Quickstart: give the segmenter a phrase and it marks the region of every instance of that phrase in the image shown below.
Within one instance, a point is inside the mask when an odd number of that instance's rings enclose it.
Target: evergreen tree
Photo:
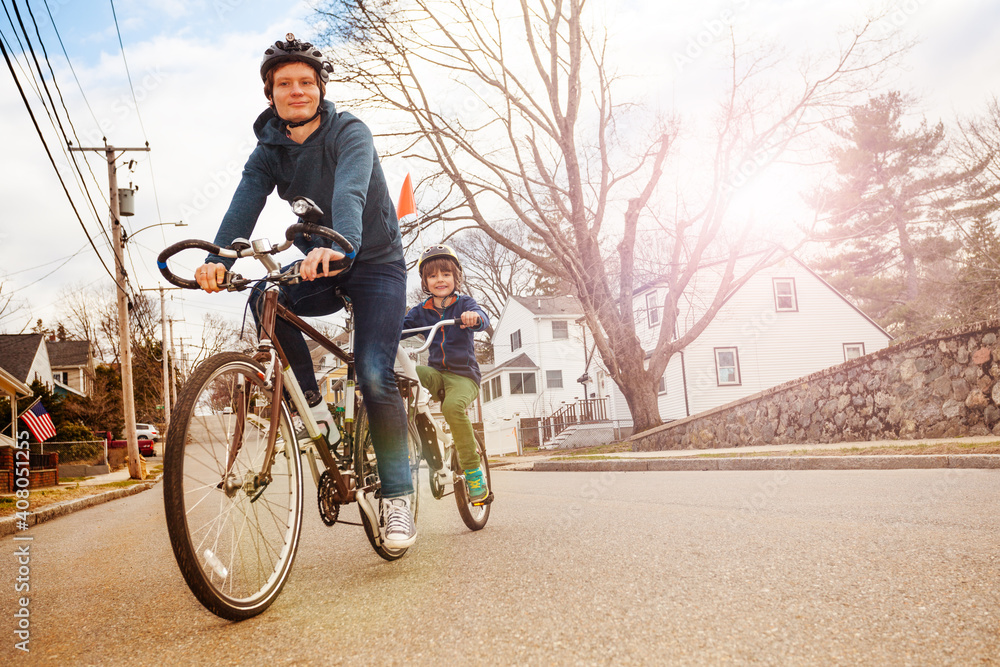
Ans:
[[[1000,318],[1000,238],[994,224],[985,217],[977,217],[973,222],[967,236],[957,280],[952,289],[953,299],[953,312],[958,323],[967,323]]]
[[[981,214],[984,205],[969,206],[976,195],[975,180],[985,165],[952,171],[945,167],[945,132],[942,122],[930,127],[925,119],[912,129],[903,128],[903,120],[911,102],[897,92],[888,92],[850,110],[850,125],[833,129],[845,142],[831,151],[839,180],[833,187],[822,188],[815,194],[814,205],[829,216],[829,227],[824,236],[835,252],[820,268],[835,285],[886,328],[898,334],[918,333],[943,323],[947,313],[935,283],[948,276],[948,258],[954,256],[960,244],[943,232],[961,217],[968,216],[974,208]]]

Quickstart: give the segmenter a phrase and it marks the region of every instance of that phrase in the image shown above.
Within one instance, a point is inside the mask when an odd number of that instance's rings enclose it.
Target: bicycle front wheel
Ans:
[[[260,614],[276,599],[289,575],[301,531],[303,507],[302,470],[286,404],[281,404],[278,435],[268,484],[259,477],[265,460],[273,394],[263,386],[264,369],[259,363],[240,353],[223,353],[206,359],[196,370],[179,395],[166,440],[164,459],[164,498],[167,526],[177,563],[191,591],[206,608],[225,619],[239,621]]]
[[[360,510],[363,527],[371,545],[377,554],[385,560],[393,561],[403,556],[408,549],[390,549],[381,544],[381,530],[383,498],[381,492],[377,461],[369,425],[368,415],[363,403],[359,403],[355,420],[355,469],[359,487],[373,489],[366,496],[377,518],[375,523],[370,521],[364,510]],[[421,453],[419,441],[412,423],[409,423],[407,437],[408,453],[413,491],[411,499],[411,510],[416,523],[419,497],[419,469]]]
[[[484,528],[489,518],[491,503],[487,502],[482,504],[473,504],[469,498],[464,480],[458,479],[455,484],[455,490],[454,494],[458,509],[463,521],[470,530],[476,531]],[[487,480],[487,486],[492,497],[492,482],[490,476],[489,465],[484,443],[477,433],[475,434],[477,449],[480,456],[482,469]],[[461,470],[458,462],[457,451],[452,458],[452,470]]]

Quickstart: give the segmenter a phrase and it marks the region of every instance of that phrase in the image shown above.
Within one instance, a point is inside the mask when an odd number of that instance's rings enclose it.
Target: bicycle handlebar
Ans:
[[[299,197],[292,202],[293,211],[307,222],[298,222],[285,229],[285,242],[269,247],[265,239],[249,243],[239,238],[225,248],[204,240],[192,239],[181,241],[164,249],[157,258],[157,265],[164,278],[172,284],[185,289],[201,289],[196,281],[178,276],[168,269],[167,260],[181,251],[191,249],[201,249],[224,258],[234,259],[253,256],[260,260],[269,270],[269,275],[263,279],[283,284],[290,284],[299,281],[298,269],[300,262],[296,262],[288,271],[280,272],[272,260],[265,261],[266,256],[279,253],[290,247],[298,233],[307,237],[314,235],[337,243],[345,251],[345,258],[328,263],[329,271],[350,267],[355,254],[352,244],[336,231],[313,223],[322,216],[322,210],[307,198]],[[227,269],[224,281],[220,286],[232,291],[243,289],[253,282]]]
[[[441,320],[433,325],[429,326],[403,330],[401,334],[409,334],[423,332],[427,332],[425,341],[422,346],[414,350],[409,350],[409,352],[418,353],[422,352],[429,348],[438,330],[444,326],[454,325],[460,322],[460,320],[454,319],[448,319],[446,320]]]

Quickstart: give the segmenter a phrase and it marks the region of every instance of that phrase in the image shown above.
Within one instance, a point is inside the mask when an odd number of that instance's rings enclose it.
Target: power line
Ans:
[[[33,24],[37,38],[50,73],[50,77],[55,88],[74,138],[80,143],[79,137],[71,118],[62,93],[57,81],[56,76],[40,33],[39,29],[29,3],[27,7]],[[35,53],[32,47],[19,13],[15,0],[14,9],[17,16],[33,59],[46,92],[52,105],[57,121],[59,121],[58,113],[55,108],[55,103],[47,86]],[[99,226],[104,231],[100,221],[100,214],[90,194],[89,189],[82,187],[83,192],[90,202]],[[69,157],[82,182],[84,177],[74,154],[70,150]],[[59,129],[68,146],[71,143],[60,121]],[[89,163],[85,161],[93,179],[100,186],[96,176],[90,167]],[[107,238],[106,231],[104,234]]]
[[[109,0],[111,7],[117,35],[133,101],[142,134],[147,146],[148,146],[148,136],[145,131],[129,68],[125,54],[125,51],[114,4],[114,0]],[[162,222],[155,178],[152,165],[152,156],[150,155],[149,160],[151,181],[154,197],[154,202],[157,212],[157,221]]]
[[[8,51],[0,40],[0,50],[11,73],[22,100],[52,166],[77,219],[87,239],[108,275],[114,278],[113,274],[104,261],[83,221],[74,201],[71,196],[40,128],[19,80],[16,75]]]
[[[100,123],[91,107],[82,87],[82,85],[75,71],[55,22],[48,4],[48,0],[44,0],[45,6],[56,36],[68,65],[73,75],[85,104],[93,119],[96,127],[100,128]]]

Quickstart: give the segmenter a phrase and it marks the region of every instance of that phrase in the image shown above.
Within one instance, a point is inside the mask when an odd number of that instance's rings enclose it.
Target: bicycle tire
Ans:
[[[262,415],[269,415],[273,393],[263,387],[264,367],[243,353],[216,354],[199,365],[180,393],[166,439],[164,458],[164,502],[168,532],[177,563],[192,593],[210,612],[234,622],[258,615],[273,603],[289,577],[299,541],[303,512],[302,464],[295,443],[287,404],[281,403],[279,431],[270,484],[261,489],[253,489],[253,476],[260,471],[267,445],[267,418],[253,415],[254,408]],[[240,440],[232,465],[226,466],[232,440]]]
[[[360,493],[360,487],[378,487],[379,478],[376,458],[369,425],[368,415],[363,403],[359,402],[355,417],[355,437],[354,441],[355,469]],[[420,442],[412,423],[408,423],[407,439],[412,483],[414,492],[411,498],[411,506],[414,522],[417,518],[419,495]],[[404,556],[408,548],[396,549],[387,548],[380,543],[380,525],[372,523],[364,511],[359,507],[359,512],[365,533],[373,549],[379,556],[388,561],[394,561]],[[383,501],[380,490],[376,490],[373,494],[369,494],[370,501],[377,518],[381,522]]]
[[[470,530],[477,531],[485,527],[490,515],[491,501],[481,505],[473,505],[469,498],[464,480],[457,478],[454,487],[454,494],[459,513],[464,523]],[[493,490],[488,460],[484,444],[479,435],[475,434],[476,443],[490,496],[492,496]],[[453,452],[452,461],[452,470],[456,471],[461,469],[458,461],[457,452]]]

